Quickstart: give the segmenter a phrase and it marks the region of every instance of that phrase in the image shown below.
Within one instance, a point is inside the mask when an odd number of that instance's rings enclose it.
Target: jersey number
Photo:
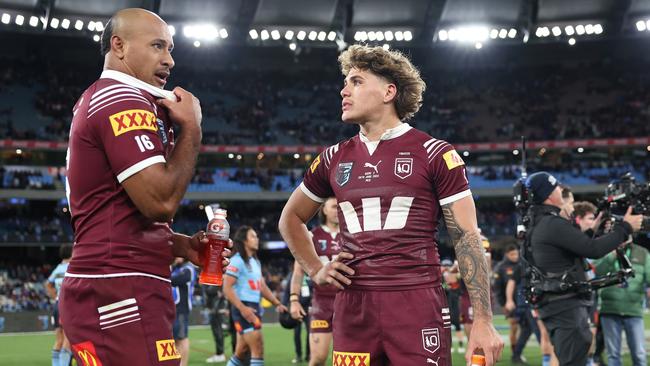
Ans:
[[[358,233],[364,231],[387,230],[403,229],[405,227],[410,210],[414,197],[393,197],[387,216],[382,228],[381,219],[381,201],[380,197],[362,198],[362,206],[363,230],[360,224],[359,217],[353,205],[349,201],[340,202],[339,205],[344,217],[348,231],[352,234]]]
[[[154,149],[154,145],[151,141],[148,135],[141,135],[140,136],[136,136],[134,137],[139,148],[141,152],[145,152],[147,150],[152,150]]]

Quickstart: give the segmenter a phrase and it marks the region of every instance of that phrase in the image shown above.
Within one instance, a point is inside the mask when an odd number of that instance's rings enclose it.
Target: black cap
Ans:
[[[538,172],[529,176],[526,182],[526,184],[529,189],[532,196],[532,200],[534,204],[542,204],[551,194],[556,187],[560,184],[558,180],[553,176],[546,172]]]
[[[300,320],[295,319],[291,317],[291,315],[287,310],[286,312],[280,313],[279,316],[279,321],[282,327],[288,329],[292,329],[299,325],[300,324]]]

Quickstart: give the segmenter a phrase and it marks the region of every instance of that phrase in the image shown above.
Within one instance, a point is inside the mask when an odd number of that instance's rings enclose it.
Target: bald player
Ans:
[[[206,241],[204,233],[200,232],[190,237],[172,232],[170,224],[193,174],[201,140],[201,110],[199,102],[192,94],[178,87],[171,92],[163,90],[174,64],[171,54],[173,41],[165,22],[153,13],[140,9],[126,9],[114,14],[102,35],[101,51],[105,58],[104,69],[99,79],[84,92],[74,107],[67,159],[68,178],[66,189],[75,234],[74,253],[64,280],[60,297],[61,316],[78,365],[178,365],[181,357],[175,348],[172,332],[175,311],[170,284],[170,265],[174,257],[184,257],[198,263],[197,252]],[[172,125],[180,126],[181,134],[174,139]]]

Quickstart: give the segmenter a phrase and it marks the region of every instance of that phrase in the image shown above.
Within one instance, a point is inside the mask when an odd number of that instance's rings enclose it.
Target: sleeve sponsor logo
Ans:
[[[91,341],[84,342],[72,345],[72,346],[74,352],[82,363],[80,366],[102,366],[102,364],[98,357],[94,346]]]
[[[239,269],[237,267],[233,266],[228,266],[227,269],[228,272],[232,272],[235,273],[239,272]]]
[[[133,109],[131,110],[127,110],[114,114],[109,117],[109,120],[115,136],[118,136],[127,132],[135,130],[149,130],[154,132],[158,130],[158,125],[156,121],[156,116],[150,111],[139,109]]]
[[[315,160],[314,160],[310,166],[310,170],[312,174],[314,173],[321,161],[320,155],[319,154]]]
[[[312,320],[310,324],[310,328],[313,329],[322,329],[330,327],[328,321],[324,320]]]
[[[443,154],[443,157],[449,170],[451,170],[455,168],[466,164],[464,162],[463,160],[458,153],[454,150],[451,150]]]
[[[180,359],[181,357],[177,350],[175,346],[175,342],[172,338],[167,340],[162,340],[156,341],[156,346],[158,358],[159,361],[163,361],[176,359]]]
[[[352,365],[357,366],[370,366],[370,353],[360,353],[344,352],[340,352],[334,351],[333,358],[333,366],[350,366]]]

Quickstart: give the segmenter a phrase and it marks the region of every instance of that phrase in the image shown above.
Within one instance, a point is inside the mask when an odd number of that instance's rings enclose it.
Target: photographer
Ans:
[[[618,222],[613,225],[611,233],[595,239],[588,237],[570,222],[560,216],[560,211],[564,204],[561,189],[556,178],[545,172],[538,172],[530,176],[527,181],[533,204],[530,209],[531,221],[531,228],[527,235],[531,251],[531,257],[527,257],[531,264],[542,272],[542,283],[544,290],[541,300],[537,304],[540,316],[551,336],[551,340],[561,365],[585,366],[587,359],[587,355],[592,339],[592,335],[589,329],[588,312],[591,296],[590,291],[578,291],[586,287],[577,288],[571,284],[586,282],[584,258],[601,258],[627,240],[632,233],[641,229],[642,215],[632,215],[629,208],[622,222]]]

